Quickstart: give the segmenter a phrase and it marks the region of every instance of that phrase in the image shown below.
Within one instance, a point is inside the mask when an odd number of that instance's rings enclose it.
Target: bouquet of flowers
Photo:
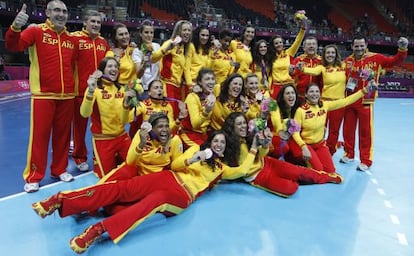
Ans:
[[[130,94],[129,91],[134,91],[135,93],[135,97],[133,97],[130,99],[129,100],[128,105],[132,107],[135,107],[139,105],[139,101],[138,96],[142,94],[144,91],[143,87],[142,87],[140,79],[134,79],[136,80],[129,81],[127,85],[126,83],[125,90],[126,95]]]
[[[372,94],[371,93],[372,90],[376,90],[377,88],[375,81],[375,79],[376,75],[374,71],[370,69],[362,69],[360,72],[360,77],[363,81],[367,81],[367,88],[368,94]]]
[[[261,112],[263,112],[267,113],[271,111],[275,111],[277,108],[277,104],[275,100],[271,98],[264,98],[261,103],[260,106]]]
[[[248,124],[248,130],[249,132],[254,134],[258,132],[261,132],[267,128],[267,122],[265,119],[259,118],[255,118],[251,120],[250,120]]]
[[[148,67],[150,68],[150,72],[151,70],[151,57],[153,49],[152,43],[144,44],[144,42],[141,46],[141,50],[145,58],[148,61],[147,66]]]
[[[294,15],[294,20],[297,24],[301,25],[302,28],[306,29],[307,25],[307,21],[308,19],[306,15],[306,11],[304,10],[298,10]]]
[[[296,132],[298,132],[301,130],[301,126],[298,124],[296,120],[292,119],[288,119],[286,123],[286,132],[290,135],[291,135]],[[281,140],[280,151],[280,160],[284,160],[284,148],[287,143],[287,140],[283,139]]]
[[[360,72],[360,76],[363,81],[369,81],[375,78],[375,72],[373,70],[369,69],[362,69]]]
[[[262,99],[260,103],[261,118],[267,120],[268,118],[268,116],[271,111],[275,111],[277,108],[277,103],[274,99],[265,97],[262,97]]]
[[[301,130],[301,126],[298,124],[296,120],[292,119],[288,119],[286,124],[287,128],[287,132],[292,135],[293,133],[298,132]]]

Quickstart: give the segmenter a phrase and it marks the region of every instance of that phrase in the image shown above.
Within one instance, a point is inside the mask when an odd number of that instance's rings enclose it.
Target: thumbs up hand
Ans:
[[[24,3],[20,11],[15,18],[12,24],[12,26],[16,29],[21,29],[27,22],[29,18],[28,14],[26,12],[27,7]]]
[[[407,38],[403,37],[400,37],[398,41],[398,45],[399,49],[404,50],[406,50],[408,46],[408,42],[409,43]]]

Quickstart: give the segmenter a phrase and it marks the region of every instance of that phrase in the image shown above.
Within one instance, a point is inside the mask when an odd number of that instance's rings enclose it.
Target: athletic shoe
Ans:
[[[46,216],[50,215],[61,206],[61,200],[59,199],[59,195],[61,194],[58,193],[42,201],[33,203],[32,206],[33,210],[42,218],[45,218]]]
[[[361,171],[366,171],[370,169],[370,167],[369,167],[365,164],[361,163],[357,166],[356,170]]]
[[[70,240],[70,246],[73,251],[79,254],[80,254],[86,251],[101,235],[104,231],[104,229],[102,223],[97,223],[97,224],[90,226],[81,234],[75,237]]]
[[[343,178],[340,174],[336,173],[327,173],[330,178],[330,181],[328,182],[332,183],[339,184],[343,182]]]
[[[28,193],[30,193],[37,192],[39,189],[39,183],[26,183],[24,186],[24,191]]]
[[[66,172],[63,173],[58,176],[59,177],[52,176],[52,178],[57,179],[57,178],[64,182],[70,182],[74,180],[74,178],[70,173]]]
[[[89,171],[89,166],[87,162],[83,162],[79,164],[78,163],[77,167],[80,171],[84,172]]]
[[[353,158],[349,158],[345,156],[343,156],[339,161],[340,163],[344,163],[345,164],[353,162],[355,160]]]

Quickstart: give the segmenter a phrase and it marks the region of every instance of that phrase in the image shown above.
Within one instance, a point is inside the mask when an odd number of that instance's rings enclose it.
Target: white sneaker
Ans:
[[[26,183],[24,186],[24,191],[28,193],[30,193],[37,192],[39,189],[39,183]]]
[[[89,171],[89,166],[87,162],[83,162],[79,164],[78,163],[77,167],[80,171],[84,172]]]
[[[63,173],[58,176],[60,177],[53,177],[52,175],[52,178],[59,178],[61,181],[66,182],[70,182],[74,180],[74,178],[70,173],[66,172]]]
[[[345,156],[343,156],[339,161],[340,163],[344,163],[345,164],[353,162],[355,160],[353,158],[349,158]]]
[[[366,165],[362,163],[360,163],[357,167],[356,169],[359,171],[366,171],[370,169],[371,168]]]

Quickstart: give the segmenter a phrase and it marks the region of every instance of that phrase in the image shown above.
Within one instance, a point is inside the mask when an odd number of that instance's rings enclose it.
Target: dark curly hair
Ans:
[[[247,123],[247,119],[245,116],[242,112],[232,112],[226,119],[222,127],[222,129],[226,135],[227,140],[227,144],[226,148],[232,153],[228,160],[227,164],[232,167],[239,166],[240,151],[240,147],[242,139],[245,139],[248,146],[250,147],[252,143],[253,139],[249,134],[246,138],[242,138],[239,136],[235,134],[234,129],[235,125],[235,121],[238,117],[242,116],[246,121]]]
[[[221,88],[221,90],[219,95],[218,98],[221,103],[224,103],[228,101],[229,99],[229,95],[228,91],[230,86],[230,83],[236,78],[241,78],[242,80],[242,89],[240,94],[237,98],[236,101],[240,107],[241,105],[241,97],[239,96],[244,96],[245,94],[245,88],[244,90],[245,85],[243,77],[239,74],[238,73],[234,73],[227,77],[227,79],[222,83]]]
[[[208,26],[203,24],[203,25],[198,26],[193,32],[192,39],[195,49],[198,54],[200,54],[201,53],[199,51],[201,46],[201,51],[202,55],[207,55],[209,54],[209,50],[211,46],[211,42],[209,39],[205,45],[201,45],[200,42],[200,34],[201,30],[205,30],[204,29],[209,31],[209,36],[210,34],[210,30]]]
[[[215,136],[222,134],[225,137],[226,141],[226,145],[223,156],[222,161],[227,164],[230,160],[230,159],[234,154],[229,147],[229,144],[227,136],[225,132],[221,130],[216,130],[209,134],[209,135],[206,141],[201,145],[200,146],[200,150],[204,150],[208,148],[211,148],[211,143]],[[215,154],[212,155],[214,156],[204,161],[210,166],[214,173],[216,165],[216,159],[220,157],[219,156]]]
[[[282,119],[291,118],[294,116],[297,109],[302,103],[300,99],[298,99],[298,95],[297,90],[295,86],[291,84],[287,84],[283,86],[277,96],[277,102],[279,109],[280,107],[280,111],[282,118]],[[285,91],[288,87],[292,87],[295,92],[296,98],[296,100],[294,106],[288,112],[288,108],[285,101],[284,100],[284,95]]]

